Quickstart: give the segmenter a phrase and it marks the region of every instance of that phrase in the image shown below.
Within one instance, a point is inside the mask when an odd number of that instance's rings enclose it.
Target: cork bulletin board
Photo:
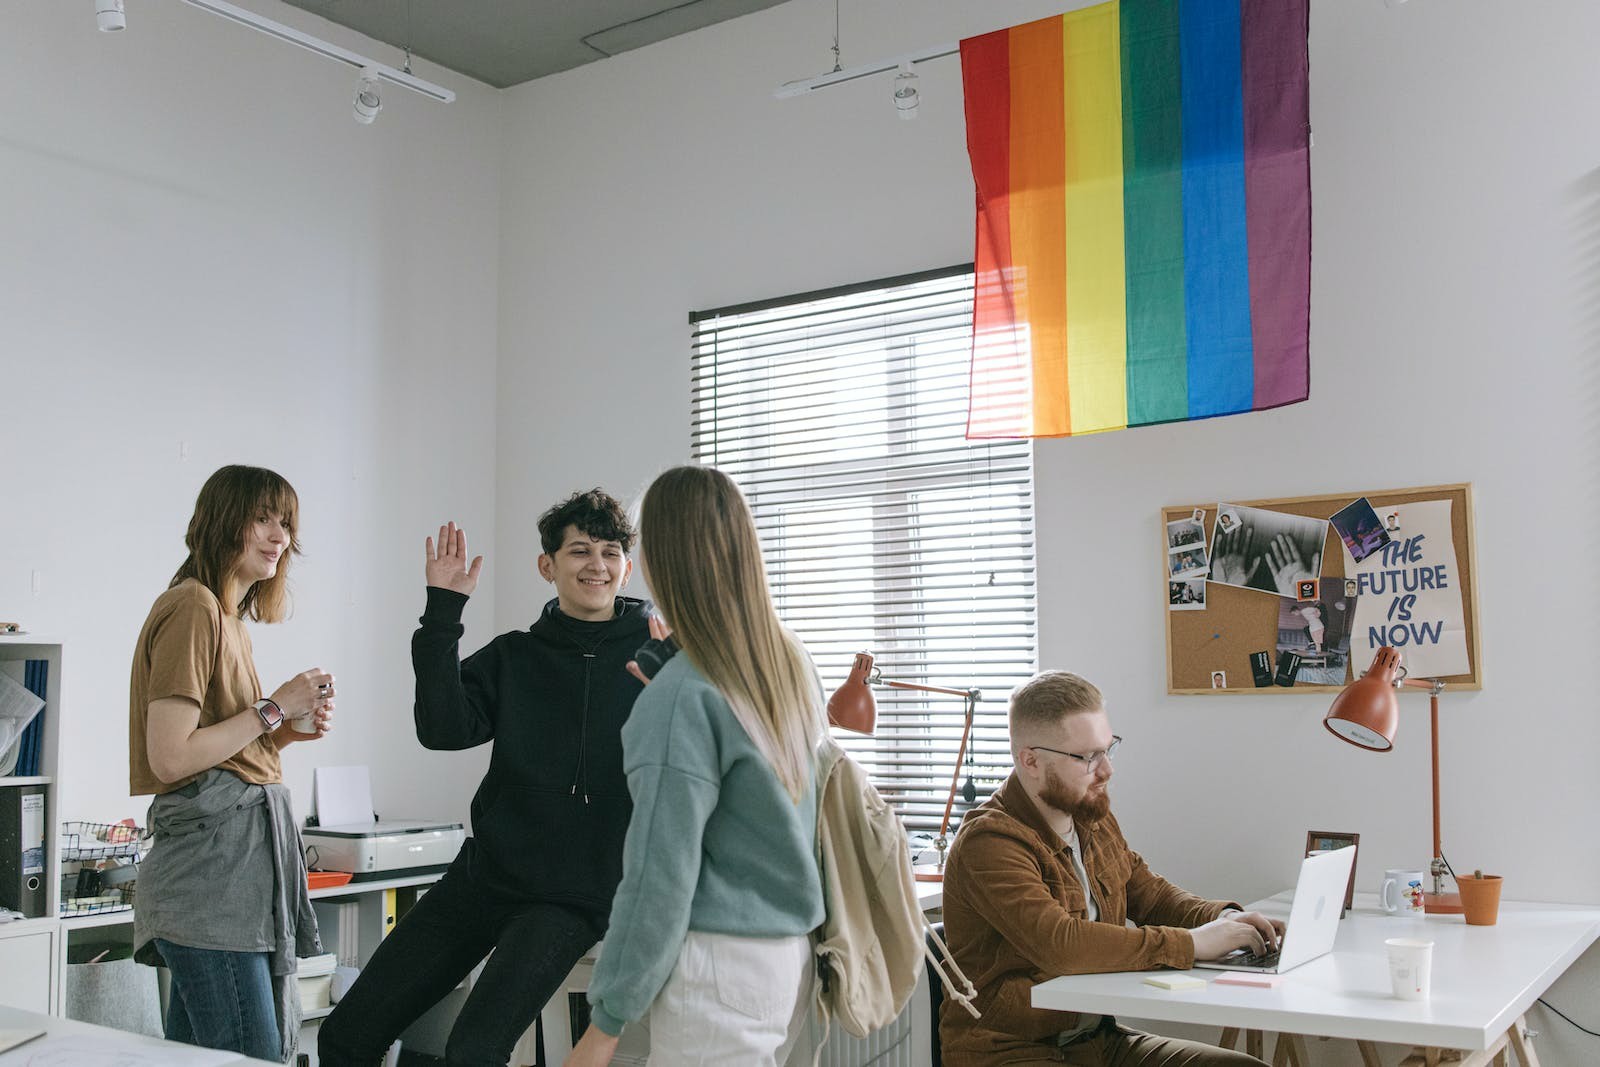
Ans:
[[[1270,593],[1209,581],[1205,582],[1203,610],[1166,610],[1168,691],[1172,694],[1335,692],[1352,679],[1349,661],[1344,664],[1341,683],[1257,686],[1250,655],[1277,647],[1280,633],[1278,598]],[[1481,689],[1482,667],[1478,638],[1478,597],[1473,536],[1474,518],[1470,483],[1405,489],[1258,500],[1229,500],[1225,504],[1326,520],[1363,496],[1381,516],[1386,506],[1444,500],[1450,501],[1450,532],[1455,554],[1455,586],[1459,589],[1469,671],[1442,678],[1452,688]],[[1206,549],[1215,552],[1217,503],[1168,506],[1160,510],[1164,574],[1160,589],[1167,591],[1168,523],[1187,519],[1203,508]],[[1339,535],[1330,527],[1322,552],[1321,579],[1343,581],[1350,561]],[[1212,685],[1215,671],[1224,671],[1225,686]],[[1334,666],[1318,672],[1325,679]]]

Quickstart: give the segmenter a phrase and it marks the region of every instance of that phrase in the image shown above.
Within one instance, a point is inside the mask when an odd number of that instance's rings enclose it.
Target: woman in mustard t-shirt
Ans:
[[[294,984],[295,958],[321,951],[309,902],[301,844],[282,777],[279,751],[290,742],[320,739],[331,727],[334,676],[318,668],[300,673],[266,695],[256,673],[245,619],[274,623],[286,616],[288,559],[297,552],[298,499],[291,485],[276,473],[256,467],[227,466],[212,474],[200,491],[185,540],[190,553],[148,615],[134,653],[130,691],[130,794],[154,796],[148,817],[154,844],[141,866],[134,922],[136,959],[169,968],[173,981],[164,1034],[170,1039],[269,1060],[288,1060],[298,1039],[299,1001]]]

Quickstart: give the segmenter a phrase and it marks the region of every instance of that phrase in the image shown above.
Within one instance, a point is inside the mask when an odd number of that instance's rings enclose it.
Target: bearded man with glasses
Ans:
[[[1259,953],[1277,947],[1284,925],[1229,901],[1209,901],[1184,891],[1154,873],[1128,844],[1110,810],[1109,782],[1122,739],[1113,734],[1101,694],[1093,684],[1072,673],[1047,670],[1014,691],[1008,712],[1014,772],[993,796],[965,816],[946,865],[942,898],[947,941],[958,963],[978,988],[979,1019],[947,1001],[941,1014],[942,1059],[946,1067],[983,1067],[1066,1063],[1118,1067],[1265,1067],[1254,1057],[1193,1042],[1165,1038],[1120,1027],[1112,1017],[1032,1008],[1031,987],[1058,975],[1188,967],[1242,948]]]

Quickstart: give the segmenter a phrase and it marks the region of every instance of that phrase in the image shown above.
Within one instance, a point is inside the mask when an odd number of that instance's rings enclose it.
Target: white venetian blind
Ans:
[[[1010,772],[1005,711],[1008,692],[1033,672],[1036,660],[1034,536],[1031,446],[1027,441],[965,440],[973,293],[973,270],[964,267],[691,315],[693,455],[733,476],[747,495],[760,528],[778,612],[809,646],[829,692],[845,679],[855,652],[871,651],[885,679],[983,691],[962,784],[971,775],[981,802]],[[878,723],[875,736],[839,735],[914,830],[936,831],[954,770],[964,711],[962,699],[878,688]],[[969,805],[958,792],[953,824]]]

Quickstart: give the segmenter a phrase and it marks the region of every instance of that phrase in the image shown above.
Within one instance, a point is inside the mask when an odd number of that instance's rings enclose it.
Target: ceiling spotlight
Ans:
[[[371,124],[382,109],[382,105],[378,85],[379,74],[371,68],[363,68],[353,101],[354,116],[357,122],[363,124]]]
[[[903,120],[916,119],[919,103],[918,77],[913,70],[910,62],[902,62],[893,84],[893,97],[898,117]]]
[[[98,29],[103,32],[112,32],[125,30],[126,24],[124,9],[124,0],[95,0],[96,16]]]

